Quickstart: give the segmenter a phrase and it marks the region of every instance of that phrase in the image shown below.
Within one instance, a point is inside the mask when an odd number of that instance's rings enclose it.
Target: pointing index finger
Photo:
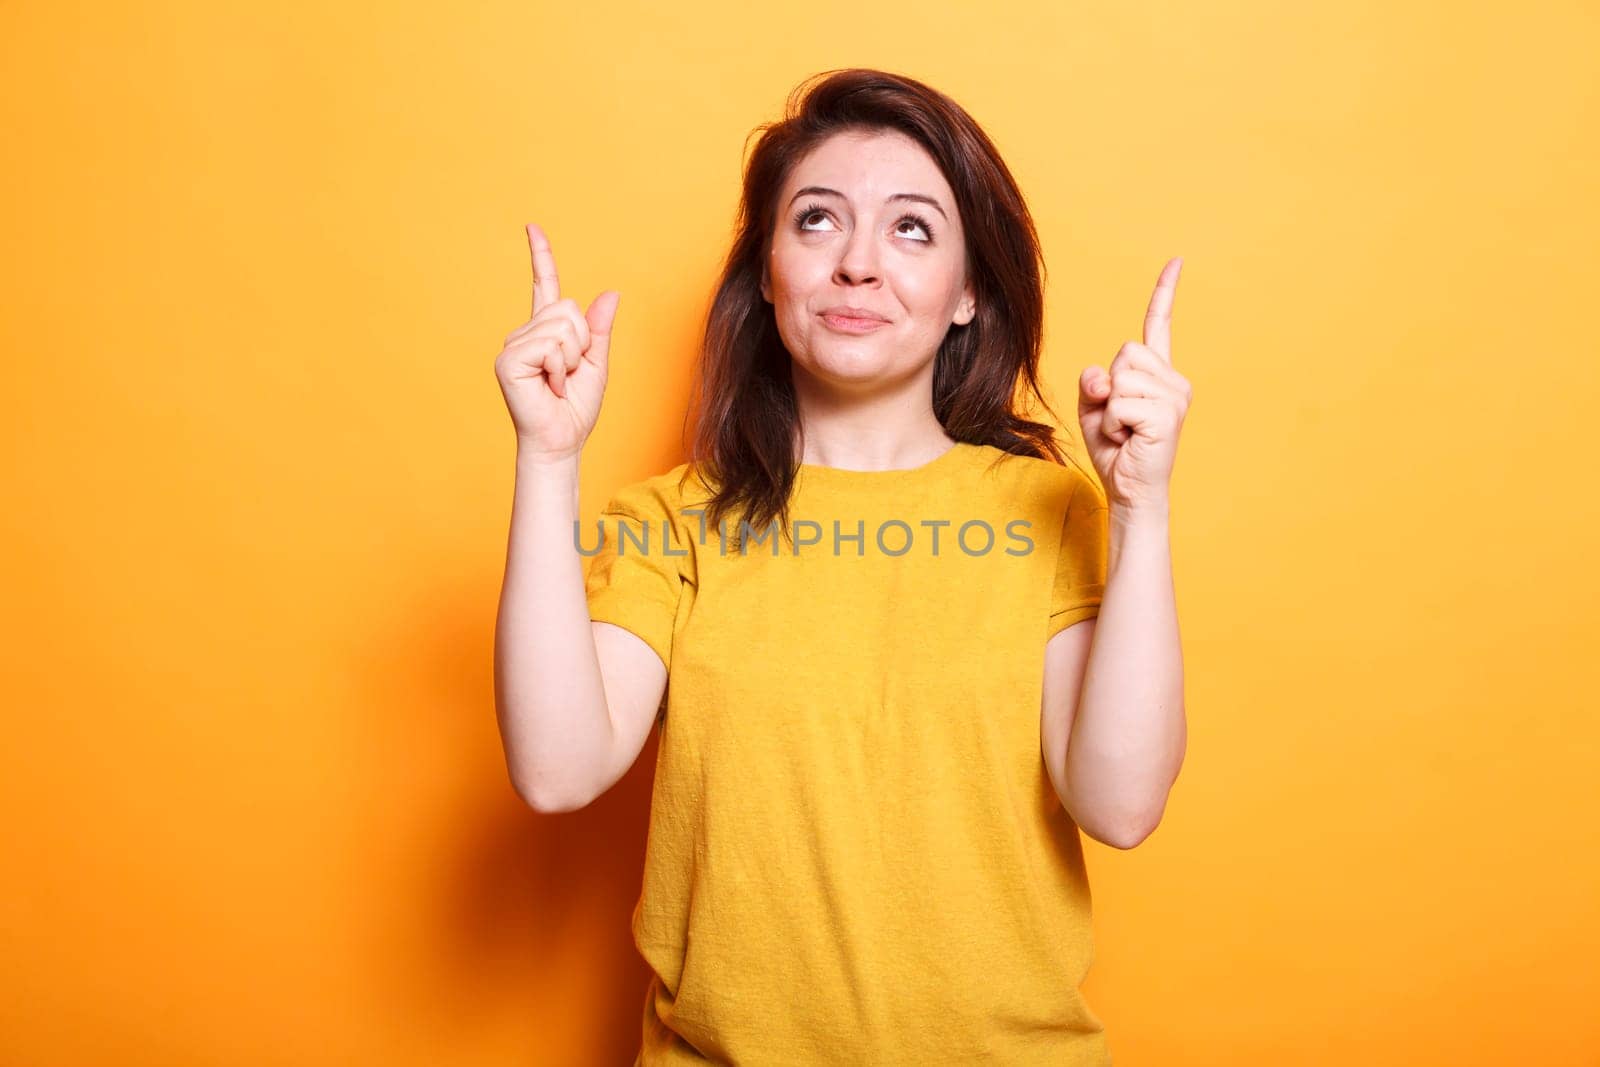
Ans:
[[[1148,306],[1144,326],[1144,344],[1157,352],[1166,363],[1171,364],[1170,343],[1171,316],[1177,279],[1183,262],[1181,256],[1168,261],[1164,267]]]
[[[534,222],[525,225],[531,253],[533,274],[533,314],[537,315],[542,309],[560,300],[559,283],[555,261],[549,240],[540,226]]]

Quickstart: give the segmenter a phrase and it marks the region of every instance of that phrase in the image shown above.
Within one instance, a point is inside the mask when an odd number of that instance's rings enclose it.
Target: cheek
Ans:
[[[942,270],[910,272],[903,276],[897,288],[899,299],[918,320],[942,320],[959,297],[953,276]],[[942,327],[944,323],[934,323]]]
[[[830,283],[828,270],[791,261],[781,264],[774,262],[769,279],[769,285],[774,303],[778,305],[781,313],[803,317],[811,304],[815,302],[816,294],[825,292]]]

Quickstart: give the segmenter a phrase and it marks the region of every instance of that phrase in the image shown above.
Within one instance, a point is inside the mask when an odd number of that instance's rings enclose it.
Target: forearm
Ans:
[[[532,463],[519,451],[506,565],[498,610],[495,639],[495,693],[497,716],[510,774],[518,793],[535,808],[559,807],[588,788],[607,760],[614,742],[585,594],[582,558],[574,544],[574,525],[578,516],[578,458],[555,466]]]
[[[1155,829],[1181,765],[1186,747],[1183,670],[1168,534],[1168,510],[1165,505],[1133,513],[1111,506],[1107,579],[1066,755],[1066,778],[1071,811],[1080,823],[1102,828],[1122,847],[1131,847]]]

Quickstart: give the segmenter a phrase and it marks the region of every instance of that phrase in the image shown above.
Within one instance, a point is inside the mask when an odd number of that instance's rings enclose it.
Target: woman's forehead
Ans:
[[[869,205],[902,193],[931,196],[948,205],[952,191],[937,164],[922,146],[911,138],[896,131],[845,131],[834,135],[811,151],[794,167],[785,184],[791,190],[814,187],[836,192],[853,201],[864,199]]]

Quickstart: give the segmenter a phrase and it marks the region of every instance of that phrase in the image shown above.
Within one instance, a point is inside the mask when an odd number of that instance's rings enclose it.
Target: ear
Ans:
[[[971,322],[976,313],[975,296],[972,286],[970,282],[964,287],[962,299],[958,304],[957,309],[952,321],[958,325],[965,325]]]

